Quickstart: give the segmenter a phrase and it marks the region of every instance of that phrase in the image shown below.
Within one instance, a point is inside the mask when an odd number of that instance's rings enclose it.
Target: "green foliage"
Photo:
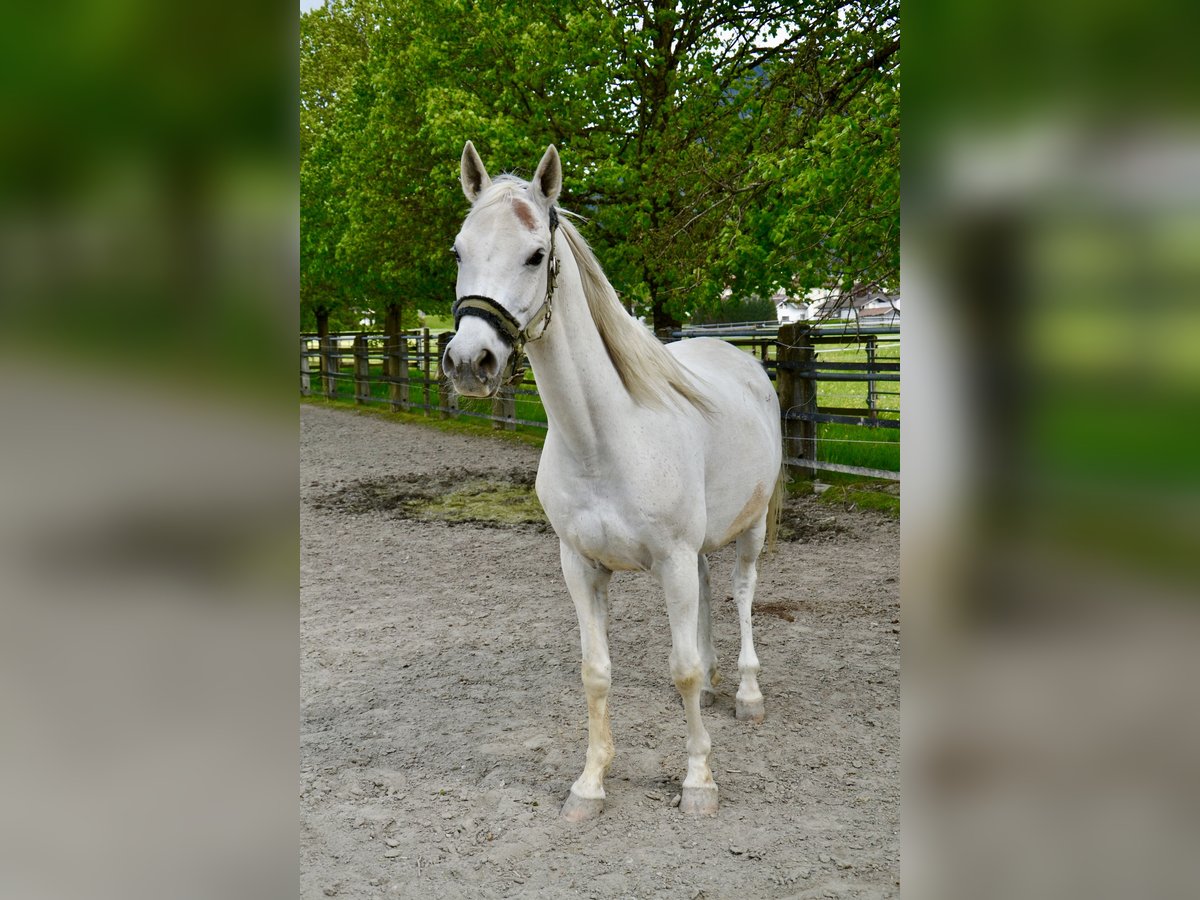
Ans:
[[[774,322],[777,318],[777,309],[772,299],[757,296],[739,300],[731,299],[707,303],[696,308],[691,317],[691,323],[695,325],[755,322]]]
[[[643,2],[567,0],[339,0],[301,17],[302,301],[309,309],[351,307],[380,311],[391,305],[442,313],[452,298],[454,268],[447,250],[466,208],[456,180],[463,141],[472,139],[494,172],[508,165],[527,177],[548,142],[558,144],[565,166],[563,206],[589,217],[584,230],[625,301],[660,328],[675,325],[697,309],[716,310],[723,291],[768,297],[780,286],[794,293],[831,284],[895,284],[898,269],[898,10],[896,0],[786,4],[696,0]]]

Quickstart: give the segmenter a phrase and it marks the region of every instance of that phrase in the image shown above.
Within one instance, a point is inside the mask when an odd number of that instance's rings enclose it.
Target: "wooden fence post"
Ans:
[[[353,354],[354,358],[354,367],[355,401],[359,404],[366,403],[370,395],[370,381],[368,336],[364,333],[360,333],[355,337]]]
[[[443,331],[438,337],[438,376],[433,383],[433,390],[437,392],[437,402],[433,404],[433,408],[438,410],[438,418],[450,419],[450,386],[446,381],[445,375],[442,371],[442,361],[446,352],[446,344],[450,343],[450,331]]]
[[[458,398],[457,394],[450,385],[448,379],[442,369],[441,362],[444,358],[447,345],[453,337],[453,332],[443,332],[438,335],[437,341],[438,357],[438,406],[441,418],[458,418]]]
[[[301,355],[300,360],[301,364],[300,368],[301,372],[301,396],[307,396],[311,395],[310,367],[308,340],[307,338],[301,338]]]
[[[337,387],[336,383],[337,379],[339,359],[336,350],[336,339],[326,335],[320,342],[320,372],[325,397],[331,399],[336,395]]]
[[[389,394],[389,404],[393,412],[402,405],[403,400],[401,379],[406,374],[401,368],[400,342],[404,339],[397,329],[389,332],[386,338],[386,354],[388,358]]]
[[[410,407],[410,385],[408,343],[407,333],[398,329],[395,334],[393,345],[393,370],[395,379],[390,394],[390,400],[393,406],[399,406],[406,410]]]
[[[516,414],[515,397],[515,386],[522,378],[503,383],[493,399],[492,409],[493,423],[493,429],[515,431],[516,427],[515,418]]]
[[[407,384],[401,379],[406,379],[408,374],[403,355],[404,338],[401,326],[401,309],[397,304],[388,307],[385,323],[385,340],[384,349],[386,361],[385,374],[388,378],[388,401],[392,411],[402,407],[407,399]]]
[[[816,451],[816,422],[790,418],[789,413],[816,413],[816,381],[803,370],[812,367],[814,358],[810,328],[802,323],[784,323],[779,329],[776,348],[777,366],[777,386],[782,415],[783,453],[785,459],[814,460]],[[806,466],[792,464],[786,467],[787,477],[813,477],[816,469]]]

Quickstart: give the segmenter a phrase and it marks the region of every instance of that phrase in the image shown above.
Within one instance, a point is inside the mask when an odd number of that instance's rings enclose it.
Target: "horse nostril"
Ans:
[[[494,354],[489,350],[484,349],[477,362],[477,371],[487,379],[493,378],[499,370],[498,362]]]
[[[448,349],[444,355],[442,362],[442,369],[445,374],[452,378],[456,375],[456,366],[453,360],[452,355]]]

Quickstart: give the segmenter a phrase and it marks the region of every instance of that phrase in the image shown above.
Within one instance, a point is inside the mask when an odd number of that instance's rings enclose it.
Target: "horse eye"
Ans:
[[[540,264],[544,257],[544,252],[542,249],[538,249],[526,260],[526,265],[532,266],[536,266]]]

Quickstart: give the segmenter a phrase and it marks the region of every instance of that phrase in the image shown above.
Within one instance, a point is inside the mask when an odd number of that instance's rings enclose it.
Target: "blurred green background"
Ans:
[[[25,355],[31,365],[84,364],[120,374],[173,379],[201,391],[201,380],[261,398],[288,369],[283,351],[295,312],[298,201],[296,111],[298,26],[294,7],[278,4],[211,3],[179,5],[120,0],[18,5],[8,12],[0,37],[0,100],[6,119],[0,134],[0,348],[6,356]]]

